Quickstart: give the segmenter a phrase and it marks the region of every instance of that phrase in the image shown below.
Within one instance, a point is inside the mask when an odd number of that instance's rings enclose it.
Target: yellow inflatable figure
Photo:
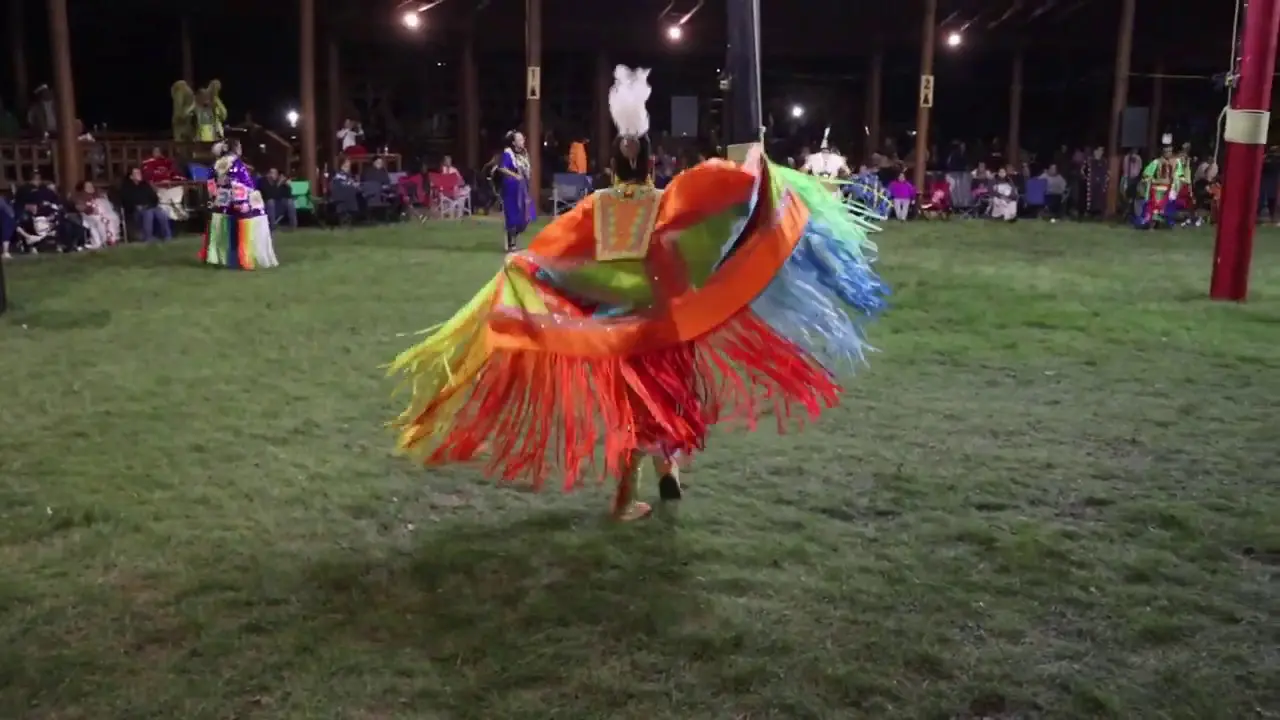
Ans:
[[[221,81],[213,80],[206,88],[195,91],[184,81],[179,80],[170,88],[174,106],[172,122],[175,141],[215,142],[224,139],[224,124],[227,118],[227,110],[220,98]]]

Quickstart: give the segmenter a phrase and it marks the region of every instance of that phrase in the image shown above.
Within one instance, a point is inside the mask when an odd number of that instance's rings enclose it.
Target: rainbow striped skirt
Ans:
[[[263,214],[243,216],[214,210],[211,214],[199,257],[204,264],[242,270],[254,270],[276,267],[279,263],[274,251],[269,219]]]

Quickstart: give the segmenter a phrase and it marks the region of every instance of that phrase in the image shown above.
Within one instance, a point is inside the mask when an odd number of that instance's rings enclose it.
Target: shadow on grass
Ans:
[[[675,526],[658,519],[622,526],[568,512],[544,514],[514,524],[458,527],[422,537],[411,554],[389,561],[357,557],[318,563],[305,573],[321,606],[303,610],[321,626],[305,635],[358,646],[377,645],[378,652],[409,650],[436,670],[449,701],[492,702],[495,694],[545,687],[548,682],[572,685],[579,674],[597,667],[606,648],[628,647],[641,637],[659,641],[666,634],[675,633],[692,608],[693,598],[685,590],[688,577]]]

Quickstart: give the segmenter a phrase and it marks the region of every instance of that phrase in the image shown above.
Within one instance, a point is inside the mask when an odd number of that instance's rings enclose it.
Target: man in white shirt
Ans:
[[[351,119],[345,119],[343,128],[338,131],[336,136],[340,143],[340,148],[343,153],[356,146],[362,142],[364,135],[363,131],[359,123]]]
[[[801,171],[826,179],[831,179],[852,174],[845,158],[829,145],[829,127],[824,133],[820,149],[817,153],[811,154],[805,160]]]

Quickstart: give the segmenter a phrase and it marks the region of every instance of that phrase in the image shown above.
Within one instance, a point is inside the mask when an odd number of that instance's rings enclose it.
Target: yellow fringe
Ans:
[[[411,394],[409,405],[391,425],[401,430],[398,446],[402,452],[442,429],[443,422],[427,427],[415,425],[414,421],[424,409],[444,393],[453,391],[471,382],[483,366],[488,354],[484,336],[489,312],[502,289],[504,273],[496,276],[451,319],[424,332],[432,333],[426,339],[401,353],[388,367],[388,375],[403,375],[404,379],[397,388],[397,394],[408,388]],[[465,399],[465,393],[454,392],[447,404],[460,405]],[[439,418],[450,418],[454,413],[446,411],[435,416]]]
[[[406,451],[445,430],[469,395],[460,389],[473,382],[488,360],[490,353],[485,338],[489,314],[496,305],[515,308],[537,314],[549,311],[527,274],[516,265],[508,265],[500,272],[451,319],[419,333],[430,334],[426,339],[401,353],[388,367],[388,375],[404,375],[396,394],[408,389],[411,397],[408,406],[391,425],[400,430],[398,450]],[[429,426],[417,425],[415,421],[425,409],[444,395],[449,395],[434,416],[438,420]]]

